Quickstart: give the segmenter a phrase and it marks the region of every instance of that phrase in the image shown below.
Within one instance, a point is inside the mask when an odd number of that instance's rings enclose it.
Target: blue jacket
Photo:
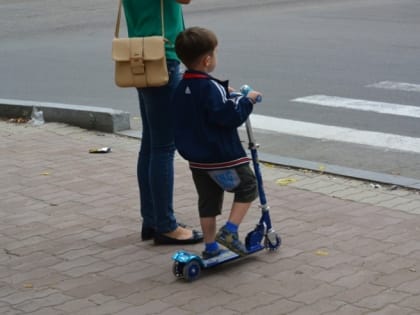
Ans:
[[[239,138],[237,128],[244,123],[252,111],[253,105],[251,100],[243,96],[230,96],[228,90],[228,81],[220,81],[210,76],[206,73],[195,71],[186,71],[174,94],[175,124],[175,145],[181,156],[190,162],[190,167],[204,169],[218,169],[232,167],[250,162]]]

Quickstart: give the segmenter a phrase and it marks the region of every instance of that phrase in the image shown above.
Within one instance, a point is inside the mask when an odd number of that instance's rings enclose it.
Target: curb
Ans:
[[[258,151],[258,156],[260,161],[270,164],[297,169],[303,169],[321,173],[334,175],[378,183],[402,187],[410,189],[420,190],[420,179],[411,178],[383,173],[374,172],[342,166],[312,161],[286,157]],[[140,139],[140,132],[135,130],[125,130],[115,133],[119,135]],[[322,164],[322,170],[319,169]]]
[[[81,127],[81,128],[113,133],[118,131],[130,129],[130,113],[109,108],[89,106],[42,102],[5,99],[0,99],[0,116],[10,118],[23,117],[30,118],[34,106],[43,112],[44,120],[48,122],[59,122]]]
[[[16,118],[17,117],[25,117],[29,118],[34,107],[43,111],[45,121],[65,123],[87,129],[113,133],[123,136],[141,139],[139,130],[132,130],[130,124],[130,113],[109,108],[89,106],[54,103],[5,99],[0,99],[0,117]],[[329,164],[286,157],[259,152],[259,159],[264,162],[276,165],[298,169],[305,169],[320,172],[320,165],[322,164],[322,173],[329,174],[351,178],[402,187],[410,189],[420,190],[420,180],[406,177],[368,171]]]
[[[268,163],[299,169],[305,169],[323,173],[358,179],[377,183],[386,184],[394,186],[398,186],[411,189],[420,190],[420,179],[411,178],[383,173],[374,172],[331,164],[322,163],[311,161],[285,157],[264,153],[259,153],[260,160]],[[322,170],[319,169],[322,164]]]

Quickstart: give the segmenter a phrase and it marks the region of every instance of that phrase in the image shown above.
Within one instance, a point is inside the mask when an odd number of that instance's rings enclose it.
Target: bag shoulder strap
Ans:
[[[117,17],[114,35],[115,39],[119,37],[119,31],[120,27],[121,19],[122,1],[124,0],[119,0],[119,4]],[[162,34],[163,37],[165,37],[164,17],[164,5],[163,0],[160,0],[161,16]]]

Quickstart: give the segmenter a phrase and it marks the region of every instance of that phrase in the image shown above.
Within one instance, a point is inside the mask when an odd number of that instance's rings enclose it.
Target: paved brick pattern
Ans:
[[[141,242],[139,236],[139,201],[135,174],[138,140],[85,130],[60,124],[49,123],[39,127],[0,122],[0,165],[2,172],[0,186],[0,314],[15,315],[27,314],[58,315],[119,314],[123,315],[156,314],[180,315],[203,314],[287,314],[294,315],[339,314],[411,315],[420,314],[420,199],[418,192],[311,172],[263,165],[263,173],[273,224],[283,239],[283,244],[277,252],[260,252],[239,261],[204,271],[198,282],[186,283],[173,277],[171,255],[177,248],[168,246],[155,246],[149,242]],[[175,201],[178,220],[198,228],[195,193],[186,163],[177,157]],[[256,205],[250,212],[240,229],[242,235],[252,228],[260,215]],[[89,148],[111,146],[113,151],[108,154],[88,154]],[[188,246],[190,250],[201,251],[201,245]],[[231,199],[229,195],[225,200],[227,210]],[[227,214],[226,210],[219,221],[225,221]]]

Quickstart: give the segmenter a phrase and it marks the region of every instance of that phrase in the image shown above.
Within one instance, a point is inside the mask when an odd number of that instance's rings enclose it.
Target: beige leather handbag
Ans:
[[[164,36],[164,21],[163,0],[161,2],[162,36],[137,37],[127,38],[119,38],[119,30],[121,19],[122,0],[120,0],[115,30],[114,38],[112,42],[112,58],[115,62],[115,82],[118,87],[137,87],[141,88],[148,87],[157,87],[162,86],[168,83],[169,78],[166,61],[165,52],[165,42],[167,41]]]

